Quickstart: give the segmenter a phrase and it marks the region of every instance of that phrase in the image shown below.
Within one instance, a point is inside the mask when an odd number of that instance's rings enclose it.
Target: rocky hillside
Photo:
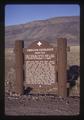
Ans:
[[[71,16],[69,17],[56,17],[44,20],[34,21],[24,24],[9,26],[5,27],[5,47],[14,47],[15,40],[24,40],[25,42],[25,47],[27,47],[32,41],[39,40],[44,40],[49,42],[53,44],[54,46],[56,43],[57,38],[62,37],[66,37],[68,41],[68,44],[71,45],[79,45],[80,43],[80,17],[78,16]]]

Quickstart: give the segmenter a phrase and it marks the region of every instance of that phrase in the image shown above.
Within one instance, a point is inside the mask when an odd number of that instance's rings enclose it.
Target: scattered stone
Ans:
[[[79,97],[70,97],[62,98],[60,101],[59,97],[55,97],[56,98],[52,100],[50,99],[54,97],[49,96],[41,96],[25,95],[21,95],[20,97],[12,96],[8,96],[7,98],[7,94],[5,97],[6,113],[9,113],[10,115],[12,114],[11,111],[13,111],[14,113],[14,111],[19,115],[23,115],[23,112],[26,116],[27,115],[31,114],[30,115],[33,113],[34,114],[38,114],[38,115],[42,113],[43,114],[48,115],[52,114],[57,115],[61,114],[59,115],[77,115],[79,112],[79,101],[80,101]]]

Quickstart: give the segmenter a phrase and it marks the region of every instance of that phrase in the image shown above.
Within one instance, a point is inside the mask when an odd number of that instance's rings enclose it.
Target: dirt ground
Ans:
[[[14,116],[28,116],[32,115],[33,116],[38,115],[38,116],[42,115],[43,116],[48,115],[46,116],[53,115],[62,115],[66,116],[75,115],[79,115],[80,113],[80,97],[75,97],[77,96],[72,97],[68,97],[64,98],[53,95],[44,96],[40,95],[41,96],[35,95],[25,95],[14,97],[16,96],[9,96],[7,93],[5,96],[5,115]]]

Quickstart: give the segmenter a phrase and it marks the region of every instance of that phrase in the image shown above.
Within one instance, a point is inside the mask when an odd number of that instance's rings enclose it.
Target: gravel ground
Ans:
[[[26,115],[24,116],[35,115],[33,116],[38,115],[45,115],[43,116],[48,115],[66,115],[64,116],[71,115],[79,115],[80,113],[80,97],[68,97],[64,98],[56,96],[40,96],[28,95],[24,95],[16,97],[14,96],[10,96],[6,94],[5,97],[5,115],[8,115],[13,116],[11,115],[20,116],[18,115],[22,116]]]

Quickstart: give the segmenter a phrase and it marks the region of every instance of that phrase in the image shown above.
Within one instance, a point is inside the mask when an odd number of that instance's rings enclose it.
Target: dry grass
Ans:
[[[6,48],[5,51],[5,90],[6,92],[11,90],[12,91],[14,91],[15,87],[14,89],[15,74],[15,58],[14,49],[12,48]],[[67,52],[67,66],[74,65],[80,65],[80,46],[70,46],[70,50],[71,51]],[[77,79],[79,79],[77,84],[76,85],[72,90],[70,93],[70,95],[79,95],[80,93],[80,78]]]
[[[67,57],[67,64],[70,65],[76,65],[74,64],[79,65],[80,65],[80,46],[70,46],[70,52],[68,52]]]

